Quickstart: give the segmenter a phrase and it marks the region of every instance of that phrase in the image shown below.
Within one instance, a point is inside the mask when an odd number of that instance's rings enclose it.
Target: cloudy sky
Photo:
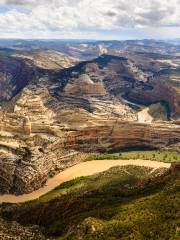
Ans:
[[[66,38],[101,39],[126,39],[149,38],[180,38],[180,0],[0,0],[0,38]]]

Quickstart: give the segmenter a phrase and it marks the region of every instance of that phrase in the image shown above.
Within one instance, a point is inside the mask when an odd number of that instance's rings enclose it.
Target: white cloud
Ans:
[[[94,32],[110,30],[116,30],[126,28],[148,28],[153,27],[157,28],[168,27],[180,27],[180,0],[113,0],[101,0],[97,1],[89,0],[23,0],[0,0],[0,4],[5,4],[9,6],[10,10],[0,14],[0,34],[3,35],[37,35],[41,34],[46,35],[60,35],[65,33],[85,33],[90,34]]]

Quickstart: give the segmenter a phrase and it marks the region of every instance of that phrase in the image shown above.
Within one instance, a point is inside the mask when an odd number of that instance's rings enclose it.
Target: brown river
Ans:
[[[39,189],[30,193],[16,196],[11,194],[0,195],[0,203],[4,202],[13,203],[20,203],[24,202],[38,198],[43,195],[54,189],[56,187],[63,182],[71,180],[77,177],[90,175],[107,170],[112,167],[117,166],[132,165],[150,167],[154,169],[162,167],[166,168],[170,168],[170,164],[161,162],[146,160],[95,160],[91,161],[83,162],[81,163],[73,166],[63,171],[51,178],[47,181],[46,185]]]

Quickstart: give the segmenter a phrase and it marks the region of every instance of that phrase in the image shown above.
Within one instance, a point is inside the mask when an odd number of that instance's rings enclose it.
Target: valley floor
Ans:
[[[8,239],[19,240],[56,240],[118,240],[128,240],[132,239],[137,240],[180,240],[180,182],[179,171],[170,171],[166,168],[153,168],[129,165],[113,167],[106,171],[86,177],[77,178],[59,185],[56,189],[37,200],[19,204],[2,204],[0,208],[0,222],[2,225],[0,228],[0,239],[4,240]],[[153,162],[153,167],[157,167],[159,163]],[[106,161],[100,163],[105,165]]]
[[[100,172],[105,171],[112,167],[117,166],[122,166],[133,165],[138,166],[149,167],[154,169],[161,168],[169,168],[171,164],[169,163],[160,162],[147,160],[120,160],[116,159],[118,160],[99,160],[89,161],[78,164],[63,171],[57,175],[52,178],[48,180],[45,186],[31,193],[17,196],[13,195],[8,195],[8,194],[0,196],[0,203],[5,202],[14,203],[18,203],[32,200],[38,198],[43,195],[47,193],[56,187],[61,183],[82,176],[86,176],[94,174]]]

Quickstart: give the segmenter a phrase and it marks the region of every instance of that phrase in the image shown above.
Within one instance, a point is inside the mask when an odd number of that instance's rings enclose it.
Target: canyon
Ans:
[[[0,239],[26,240],[65,239],[111,239],[125,239],[130,236],[134,239],[174,239],[179,233],[179,183],[180,137],[180,50],[179,44],[163,41],[147,40],[121,41],[47,40],[0,40]]]
[[[0,182],[1,194],[20,194],[29,193],[42,187],[48,179],[61,171],[82,161],[90,153],[116,151],[128,149],[163,149],[179,151],[180,128],[179,124],[180,104],[180,98],[178,80],[178,68],[151,58],[146,56],[140,56],[135,52],[133,57],[131,51],[125,51],[122,45],[117,55],[118,46],[108,47],[104,45],[93,53],[97,55],[93,59],[89,57],[85,59],[79,54],[64,55],[54,50],[37,50],[21,52],[13,49],[11,54],[7,56],[3,53],[0,57]],[[156,120],[149,113],[149,105],[164,103],[164,107],[168,120],[164,122],[164,118]],[[156,67],[151,68],[152,61],[156,61]],[[173,56],[173,61],[178,62]],[[161,69],[167,68],[165,72]],[[78,44],[78,48],[83,47]],[[134,60],[137,55],[137,61]]]

